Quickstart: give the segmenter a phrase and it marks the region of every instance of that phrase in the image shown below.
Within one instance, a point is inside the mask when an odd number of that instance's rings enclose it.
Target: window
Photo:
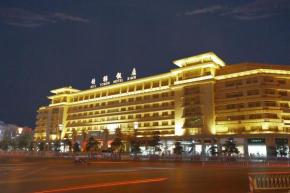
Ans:
[[[264,92],[266,94],[274,94],[274,90],[272,89],[265,89]]]
[[[142,97],[136,97],[136,101],[138,101],[142,100]]]
[[[259,90],[251,90],[247,91],[247,93],[248,96],[254,95],[258,95],[259,94]]]
[[[227,109],[231,109],[244,108],[244,104],[242,103],[238,103],[240,104],[229,104],[227,105]]]
[[[262,130],[262,126],[252,126],[251,129],[251,131],[258,131]]]
[[[150,95],[146,95],[145,97],[144,95],[144,100],[149,100],[150,99]]]
[[[245,116],[243,115],[239,115],[237,116],[227,116],[227,120],[229,121],[238,120],[244,120],[245,118]]]
[[[158,117],[159,113],[153,113],[153,117]]]
[[[153,97],[154,99],[159,98],[159,94],[154,94]]]
[[[290,120],[290,115],[283,115],[282,118],[286,120]]]
[[[134,100],[134,98],[129,98],[128,102],[133,102]]]
[[[133,119],[133,115],[128,115],[128,119]]]
[[[198,86],[193,86],[191,87],[186,87],[185,90],[185,95],[192,94],[199,94],[200,92],[200,87]]]
[[[277,82],[280,84],[286,84],[286,80],[284,79],[277,79]]]
[[[162,112],[162,116],[168,116],[168,112]]]
[[[276,102],[272,101],[265,101],[265,106],[276,106]]]
[[[158,103],[154,103],[153,106],[153,108],[155,108],[159,106],[159,104]]]
[[[266,118],[278,119],[277,118],[277,114],[266,114]]]
[[[149,106],[151,105],[148,104],[144,105],[145,110],[146,109],[151,107]]]
[[[264,82],[273,82],[273,77],[265,77],[264,80]]]
[[[167,93],[162,93],[162,97],[168,97],[168,93],[166,92]]]
[[[153,126],[158,126],[158,122],[153,122]]]
[[[243,96],[243,92],[236,92],[234,93],[228,93],[226,94],[226,98],[231,98],[238,97],[242,97]]]
[[[168,125],[168,121],[162,121],[162,125]]]
[[[140,106],[136,106],[136,109],[142,109],[142,106],[138,105]]]
[[[145,113],[147,114],[144,114],[144,117],[149,117],[149,113]]]
[[[280,103],[280,106],[283,107],[289,107],[288,103]]]
[[[165,107],[163,106],[168,106],[168,103],[166,102],[162,102],[162,106]]]
[[[141,118],[141,114],[137,114],[136,117],[137,118]]]
[[[149,125],[149,123],[147,121],[145,124],[144,122],[144,127],[148,127]]]
[[[287,96],[287,91],[279,91],[279,95],[282,96]]]
[[[228,87],[242,85],[242,80],[237,80],[235,81],[230,81],[225,83],[225,86]]]
[[[134,110],[134,107],[130,106],[132,107],[128,107],[128,110]]]
[[[192,97],[186,97],[185,100],[185,105],[189,105],[200,104],[200,96],[194,96]]]
[[[250,114],[249,117],[249,119],[261,119],[261,114]]]
[[[249,102],[248,105],[250,107],[259,107],[260,106],[260,102]]]

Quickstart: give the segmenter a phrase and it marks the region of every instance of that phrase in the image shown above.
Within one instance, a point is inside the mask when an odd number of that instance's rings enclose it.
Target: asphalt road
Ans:
[[[245,166],[237,167],[211,166],[201,167],[201,163],[185,162],[169,162],[159,161],[155,162],[123,161],[92,161],[90,166],[86,165],[74,166],[72,160],[64,159],[30,158],[12,157],[0,157],[0,193],[21,193],[32,192],[52,193],[56,192],[85,193],[95,192],[108,193],[116,192],[133,193],[212,193],[245,193],[250,192],[248,177],[248,173],[255,172],[281,172],[290,171],[289,167],[249,167]],[[261,191],[267,193],[288,192],[288,190],[276,191]]]

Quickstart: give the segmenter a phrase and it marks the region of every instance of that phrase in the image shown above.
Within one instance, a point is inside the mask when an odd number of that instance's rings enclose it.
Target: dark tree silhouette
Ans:
[[[232,140],[234,139],[229,139],[229,141],[228,139],[224,145],[223,144],[224,150],[222,150],[222,153],[225,155],[230,156],[234,154],[239,154],[239,152],[237,148],[237,144],[236,146],[235,141]]]
[[[180,155],[183,153],[183,146],[182,148],[181,143],[182,142],[178,141],[176,142],[175,143],[175,148],[173,150],[175,154]]]

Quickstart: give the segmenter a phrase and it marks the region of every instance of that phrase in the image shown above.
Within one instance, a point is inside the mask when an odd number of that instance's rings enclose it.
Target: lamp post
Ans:
[[[16,141],[18,148],[19,149],[20,149],[19,144],[20,146],[20,136],[23,130],[23,128],[19,127],[18,130],[18,134],[16,136]]]
[[[59,151],[61,146],[60,140],[61,142],[61,134],[63,130],[63,124],[59,124],[59,134],[60,132],[59,137]]]
[[[138,127],[138,122],[134,122],[134,131],[135,139],[136,141]]]

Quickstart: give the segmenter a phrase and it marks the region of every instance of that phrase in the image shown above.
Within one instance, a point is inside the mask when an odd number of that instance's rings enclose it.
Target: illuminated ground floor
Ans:
[[[180,141],[184,152],[184,154],[199,155],[211,156],[210,149],[214,145],[219,153],[225,148],[225,144],[230,140],[236,144],[239,151],[239,156],[246,157],[271,157],[276,156],[281,157],[280,152],[276,153],[277,151],[277,147],[282,146],[286,147],[285,151],[287,153],[286,157],[289,157],[289,146],[290,139],[289,135],[283,134],[258,134],[254,135],[230,135],[206,136],[202,135],[175,137],[160,137],[160,147],[161,151],[155,153],[152,148],[150,148],[149,144],[153,137],[147,137],[139,138],[124,136],[123,141],[122,141],[125,146],[125,152],[131,152],[131,146],[134,141],[138,141],[143,155],[152,154],[174,154],[175,142]],[[106,138],[101,138],[97,139],[100,143],[98,148],[98,152],[108,152],[114,139],[114,135],[110,135]],[[85,151],[85,145],[88,138],[87,136],[80,136],[71,141],[73,144],[73,141],[79,144],[82,151]],[[50,143],[46,143],[46,150],[54,151],[54,144],[58,141],[51,141]],[[61,152],[69,152],[69,146],[61,142]],[[40,144],[39,140],[37,143]]]

